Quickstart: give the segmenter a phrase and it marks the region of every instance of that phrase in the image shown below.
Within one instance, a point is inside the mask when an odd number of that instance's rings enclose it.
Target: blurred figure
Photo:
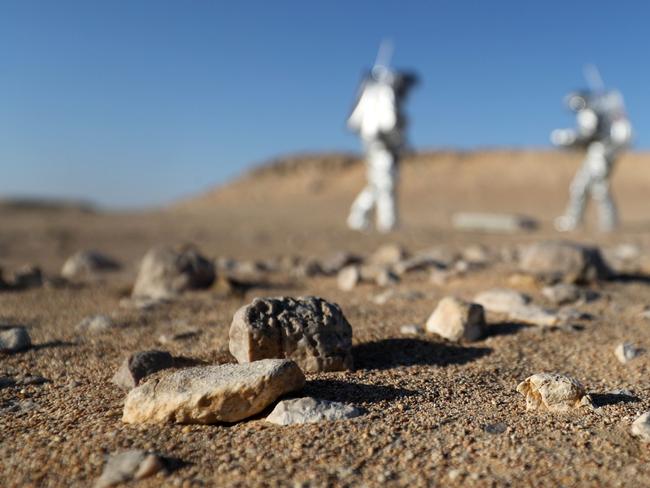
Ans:
[[[400,155],[406,145],[406,118],[402,110],[408,93],[417,82],[415,74],[392,71],[388,66],[391,48],[388,44],[383,43],[374,67],[361,84],[359,97],[347,123],[349,128],[360,136],[366,153],[367,178],[368,183],[353,203],[347,222],[349,227],[356,230],[366,230],[370,224],[370,216],[374,208],[376,215],[376,227],[381,232],[389,232],[397,226],[396,191]]]
[[[630,145],[632,138],[632,127],[626,115],[622,95],[616,90],[605,90],[597,71],[592,66],[586,74],[592,89],[570,93],[565,99],[567,107],[576,114],[577,125],[576,129],[560,129],[552,131],[551,140],[555,146],[586,149],[586,158],[571,184],[569,204],[564,215],[556,219],[555,224],[557,231],[573,231],[581,223],[589,194],[598,206],[600,230],[607,232],[614,230],[619,222],[616,206],[612,198],[609,179],[615,162],[620,153]]]

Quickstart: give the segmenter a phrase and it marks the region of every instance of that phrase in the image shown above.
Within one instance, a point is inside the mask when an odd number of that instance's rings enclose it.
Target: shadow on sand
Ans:
[[[415,395],[416,391],[403,388],[382,385],[358,383],[347,381],[328,379],[321,380],[312,380],[308,381],[299,396],[310,396],[331,401],[335,401],[349,403],[373,403],[383,401],[390,401],[400,398]]]
[[[490,323],[487,329],[486,337],[494,336],[509,335],[513,335],[524,329],[529,328],[534,326],[522,323],[514,322],[498,322],[496,323]]]
[[[455,364],[465,364],[491,353],[492,349],[484,347],[464,347],[448,343],[432,342],[420,339],[400,338],[393,338],[360,344],[353,347],[354,364],[356,369],[387,369],[398,366],[427,365],[445,366]]]

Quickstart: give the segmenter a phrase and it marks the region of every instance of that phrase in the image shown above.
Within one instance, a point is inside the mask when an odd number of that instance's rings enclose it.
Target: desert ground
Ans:
[[[102,472],[108,455],[129,449],[152,450],[169,460],[167,469],[132,485],[145,486],[650,486],[649,446],[629,433],[632,422],[650,407],[649,354],[622,365],[613,352],[622,341],[650,349],[650,320],[642,315],[650,300],[650,204],[650,154],[632,153],[621,159],[612,182],[623,219],[620,231],[607,235],[597,232],[592,207],[583,231],[560,235],[553,230],[552,219],[563,211],[570,179],[581,161],[581,155],[538,150],[487,150],[463,153],[440,151],[414,154],[403,163],[400,192],[402,226],[389,235],[349,232],[344,224],[348,207],[364,183],[364,165],[355,155],[308,155],[278,160],[225,185],[159,209],[128,212],[0,204],[0,265],[7,280],[26,264],[41,268],[45,285],[0,291],[0,324],[26,326],[33,345],[25,351],[0,355],[0,377],[40,376],[48,381],[0,387],[0,486],[91,486]],[[363,410],[362,416],[347,420],[282,427],[265,422],[265,413],[230,425],[126,424],[121,421],[126,392],[109,381],[126,356],[138,351],[161,349],[194,362],[216,364],[236,362],[228,350],[229,328],[235,311],[256,297],[317,295],[340,305],[353,330],[353,371],[308,373],[304,391],[293,394],[349,403]],[[542,294],[542,284],[524,274],[506,257],[525,244],[560,238],[598,246],[613,267],[624,266],[625,278],[600,280],[580,286],[598,298],[570,305],[582,314],[566,326],[538,327],[488,314],[488,333],[481,340],[455,343],[430,334],[405,335],[401,326],[425,323],[442,297],[455,296],[468,300],[487,288],[506,287],[525,293],[539,306],[559,309]],[[185,292],[175,300],[147,309],[124,306],[143,256],[152,246],[194,244],[208,259],[286,263],[280,270],[256,272],[232,285],[220,279],[209,289]],[[386,286],[362,282],[349,292],[339,289],[336,276],[305,273],[302,264],[344,251],[367,257],[384,244],[398,244],[411,254],[434,248],[442,255],[460,256],[479,245],[486,259],[445,280],[431,281],[431,270],[415,271]],[[516,386],[529,375],[552,371],[576,377],[594,398],[594,408],[565,412],[529,411]],[[454,229],[452,214],[463,211],[519,213],[540,220],[539,229],[514,233],[490,233]],[[97,250],[118,260],[122,269],[74,282],[57,279],[68,256],[85,249]],[[121,326],[107,333],[89,334],[76,327],[86,316],[109,314]],[[179,339],[160,344],[160,335],[184,334]],[[622,249],[634,249],[619,260],[615,262]],[[207,184],[197,174],[197,187]]]

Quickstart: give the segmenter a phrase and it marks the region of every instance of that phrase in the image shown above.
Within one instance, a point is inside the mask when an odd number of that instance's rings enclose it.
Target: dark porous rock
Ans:
[[[240,363],[244,363],[269,358],[288,358],[294,360],[305,372],[332,371],[351,369],[353,364],[351,351],[352,343],[352,329],[339,306],[317,297],[279,297],[277,298],[257,298],[252,303],[241,308],[234,315],[229,334],[230,340],[229,345],[230,351]]]
[[[169,352],[157,350],[150,350],[138,352],[125,359],[118,370],[112,378],[111,381],[118,386],[128,390],[137,386],[142,379],[158,371],[173,367],[174,363],[174,359]]]
[[[157,247],[150,250],[143,259],[140,268],[132,293],[132,297],[167,298],[173,298],[186,290],[202,289],[210,287],[215,279],[215,272],[214,263],[202,256],[195,248],[187,247],[177,250],[167,247]]]
[[[11,282],[14,289],[21,290],[40,287],[43,285],[44,281],[43,275],[41,270],[38,266],[32,265],[25,265],[14,272]]]

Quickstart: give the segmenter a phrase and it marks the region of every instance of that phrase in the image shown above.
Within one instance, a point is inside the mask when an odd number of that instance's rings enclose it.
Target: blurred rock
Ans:
[[[302,424],[341,420],[353,418],[363,414],[360,410],[350,405],[338,402],[334,402],[310,397],[304,397],[302,398],[284,400],[280,401],[269,415],[264,419],[268,422],[280,425],[289,425]]]
[[[32,265],[25,265],[14,272],[11,282],[14,289],[18,289],[20,290],[39,287],[43,286],[44,280],[42,272],[38,266]]]
[[[544,241],[527,246],[520,254],[519,266],[522,271],[532,274],[541,279],[554,282],[561,281],[568,283],[586,283],[611,278],[611,272],[605,263],[598,248],[567,241]]]
[[[626,364],[644,353],[644,349],[638,348],[634,345],[626,342],[627,343],[622,343],[617,346],[614,351],[616,357],[622,364]]]
[[[111,257],[94,250],[84,250],[76,253],[66,260],[61,271],[61,275],[68,279],[75,279],[92,277],[99,273],[115,271],[120,269],[120,264]]]
[[[576,285],[565,283],[561,283],[554,285],[545,287],[542,289],[542,293],[548,300],[557,305],[562,305],[576,302],[582,298],[581,290]]]
[[[346,252],[338,252],[333,255],[325,259],[321,263],[321,269],[324,274],[331,276],[335,275],[348,266],[361,263],[362,259],[360,256]]]
[[[395,244],[384,244],[377,249],[368,259],[369,264],[380,266],[389,266],[394,265],[404,260],[408,257],[408,253],[401,245]]]
[[[494,288],[477,294],[474,298],[474,302],[483,306],[485,310],[490,312],[509,315],[513,310],[526,306],[531,300],[525,295],[514,290],[502,288]]]
[[[350,265],[340,270],[337,276],[337,284],[339,289],[343,291],[350,291],[356,287],[361,280],[361,274],[358,266],[354,265]]]
[[[135,387],[147,376],[161,370],[173,367],[174,361],[171,354],[165,351],[155,350],[149,350],[136,353],[125,359],[117,371],[112,378],[111,382],[124,389],[129,390]]]
[[[122,420],[127,423],[163,422],[209,424],[220,422],[236,422],[255,415],[263,410],[282,395],[299,390],[304,386],[305,379],[304,375],[296,363],[289,360],[267,359],[244,364],[227,364],[189,368],[176,371],[159,379],[153,379],[131,390],[126,398]]]
[[[650,412],[646,412],[641,415],[632,423],[631,430],[631,434],[636,437],[640,438],[642,441],[650,443]]]
[[[538,227],[538,223],[534,218],[511,214],[483,213],[476,213],[463,212],[452,215],[452,224],[454,228],[467,231],[478,231],[504,233],[514,233],[533,230]]]
[[[326,301],[317,297],[280,297],[276,298],[257,298],[252,303],[241,308],[234,315],[229,334],[229,350],[240,363],[244,363],[269,358],[287,358],[295,360],[305,372],[332,371],[351,369],[353,362],[351,351],[352,345],[352,329],[338,305]]]
[[[429,333],[435,333],[446,339],[453,341],[458,341],[462,339],[469,341],[473,341],[480,338],[484,335],[486,327],[483,306],[473,303],[469,303],[453,297],[445,297],[438,304],[435,310],[426,323],[426,331]]]
[[[95,315],[84,318],[75,328],[78,332],[96,334],[106,332],[118,326],[108,315]]]
[[[108,459],[101,475],[96,481],[94,485],[95,488],[106,488],[133,480],[139,480],[153,475],[165,469],[163,461],[159,456],[153,453],[137,449],[133,449],[116,454],[112,454]]]
[[[578,407],[591,405],[591,399],[587,396],[584,388],[579,381],[574,378],[563,375],[551,373],[540,373],[529,377],[517,386],[517,391],[526,397],[526,410],[545,410],[553,412],[564,412]]]
[[[177,251],[168,247],[158,247],[150,250],[143,259],[140,268],[133,290],[132,296],[136,297],[163,298],[173,298],[185,291],[189,290],[207,288],[211,286],[215,279],[215,272],[213,263],[199,254],[193,247],[185,247]]]
[[[399,277],[388,268],[384,268],[379,271],[375,277],[375,282],[378,286],[383,287],[387,287],[395,285],[399,282]]]
[[[420,335],[424,334],[425,331],[423,327],[419,325],[415,324],[408,324],[400,327],[400,334],[407,335]]]
[[[5,353],[13,353],[25,350],[31,347],[31,339],[25,327],[10,327],[8,328],[0,328],[0,352]]]

